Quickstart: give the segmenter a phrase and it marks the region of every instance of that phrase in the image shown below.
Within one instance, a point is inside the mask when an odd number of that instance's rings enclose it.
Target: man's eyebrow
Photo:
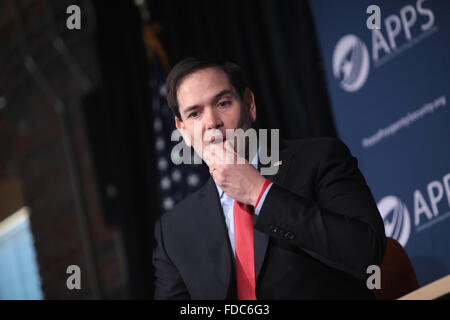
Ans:
[[[224,89],[218,93],[213,97],[213,101],[216,100],[217,100],[223,96],[230,94],[233,94],[233,91],[229,89]],[[193,110],[199,107],[199,105],[194,105],[187,107],[183,112],[183,114],[186,114],[192,110]]]
[[[183,112],[184,115],[185,113],[185,115],[192,110],[197,108],[200,106],[198,105],[192,105],[194,106],[190,106],[186,108]]]
[[[233,92],[232,91],[228,89],[224,89],[214,96],[214,100],[216,100],[220,98],[225,95],[229,94],[233,94]]]

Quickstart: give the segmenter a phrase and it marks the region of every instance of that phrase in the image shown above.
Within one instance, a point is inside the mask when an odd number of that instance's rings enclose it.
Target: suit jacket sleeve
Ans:
[[[263,204],[256,223],[255,228],[279,240],[303,250],[318,260],[331,267],[350,274],[362,280],[367,278],[366,270],[369,265],[381,265],[386,241],[383,222],[371,193],[363,176],[357,166],[357,160],[350,153],[347,147],[338,139],[329,139],[318,165],[314,185],[315,199],[305,198],[277,183],[273,184]]]
[[[152,259],[155,270],[155,284],[154,299],[158,300],[162,299],[167,300],[186,300],[190,299],[188,291],[178,271],[169,258],[164,247],[163,233],[161,223],[161,218],[156,221],[154,233],[156,241],[156,246],[154,250]]]

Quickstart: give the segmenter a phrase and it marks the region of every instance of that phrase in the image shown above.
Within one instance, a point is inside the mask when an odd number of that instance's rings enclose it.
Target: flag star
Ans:
[[[189,186],[194,187],[199,183],[199,178],[197,174],[190,174],[187,179],[187,182]]]
[[[174,203],[173,199],[170,197],[164,199],[163,204],[165,210],[171,209],[173,207]]]
[[[158,162],[158,168],[159,170],[163,170],[167,169],[168,165],[168,163],[166,159],[162,158],[160,158]]]
[[[160,138],[157,138],[156,145],[156,149],[159,151],[163,150],[165,146],[165,143],[163,138],[162,137],[158,137]]]
[[[181,179],[181,174],[180,170],[176,169],[177,170],[174,170],[172,174],[172,178],[175,182],[179,182]]]
[[[164,177],[161,181],[161,188],[165,190],[170,188],[171,184],[171,180],[167,177]]]
[[[154,122],[154,130],[159,132],[160,130],[161,132],[162,126],[162,122],[160,118],[159,117],[155,119]]]
[[[160,86],[159,89],[159,94],[164,97],[166,96],[166,87],[164,84]]]

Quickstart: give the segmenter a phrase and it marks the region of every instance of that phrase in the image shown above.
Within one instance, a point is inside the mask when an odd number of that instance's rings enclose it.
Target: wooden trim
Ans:
[[[398,300],[431,300],[436,299],[450,292],[450,274],[444,277],[429,284],[410,293],[404,296],[399,298]]]

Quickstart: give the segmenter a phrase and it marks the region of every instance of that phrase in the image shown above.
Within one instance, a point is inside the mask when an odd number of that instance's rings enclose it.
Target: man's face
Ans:
[[[229,81],[227,76],[221,69],[212,67],[199,70],[189,75],[182,79],[177,92],[177,97],[181,116],[181,120],[175,117],[176,127],[180,130],[187,145],[192,147],[193,143],[192,139],[199,139],[194,134],[194,125],[201,127],[201,144],[203,148],[212,143],[222,142],[226,137],[226,129],[240,129],[246,130],[251,127],[251,123],[256,120],[256,108],[253,95],[250,89],[246,89],[242,100]]]

